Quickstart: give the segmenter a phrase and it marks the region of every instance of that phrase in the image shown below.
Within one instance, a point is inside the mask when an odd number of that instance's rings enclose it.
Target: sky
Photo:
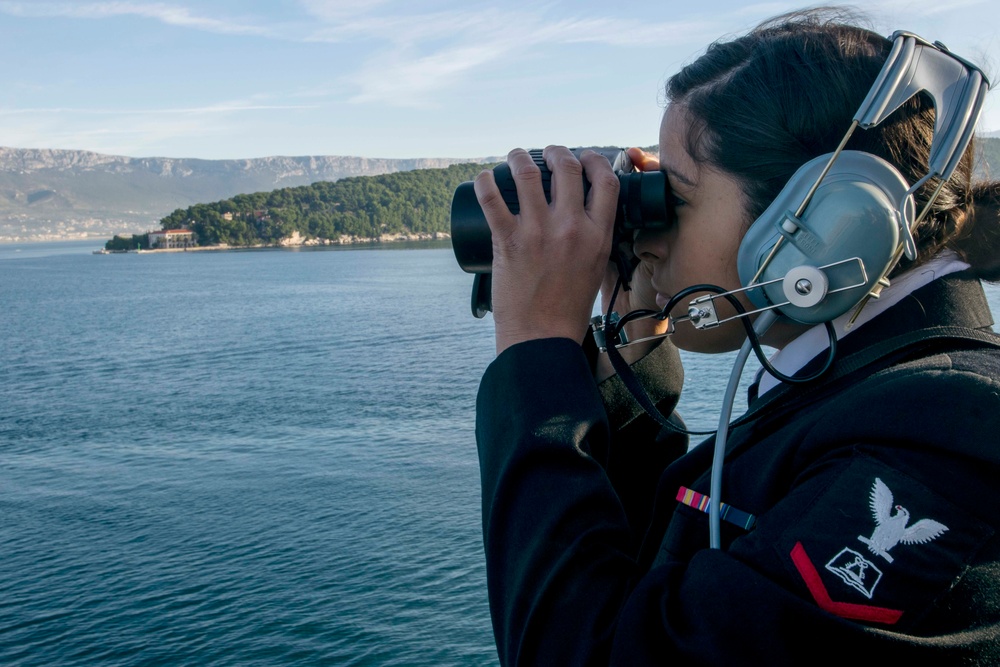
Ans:
[[[120,155],[216,159],[292,155],[347,155],[388,158],[497,156],[514,147],[540,147],[548,144],[646,146],[656,143],[665,79],[717,39],[739,35],[766,18],[807,5],[777,1],[754,4],[733,0],[567,1],[347,0],[0,0],[0,147],[77,149]],[[864,10],[873,28],[886,35],[901,28],[947,44],[952,51],[983,66],[990,78],[1000,84],[1000,3],[995,0],[865,0]],[[989,95],[979,130],[1000,131],[1000,92]]]

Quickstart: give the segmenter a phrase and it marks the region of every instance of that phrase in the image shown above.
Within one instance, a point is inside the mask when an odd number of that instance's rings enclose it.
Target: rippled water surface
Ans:
[[[468,283],[447,249],[205,253],[98,256],[77,253],[50,254],[31,246],[0,253],[0,342],[0,664],[494,664],[481,545],[478,472],[472,427],[474,398],[479,376],[493,355],[490,326],[468,316]]]
[[[493,356],[492,325],[468,315],[470,280],[456,266],[449,248],[194,253],[93,256],[87,243],[0,247],[0,665],[259,665],[292,664],[401,665],[488,665],[496,663],[488,614],[480,526],[478,471],[473,434],[474,402],[479,377]],[[693,427],[713,427],[732,356],[687,357],[688,368],[683,413]],[[991,289],[994,312],[1000,312],[1000,291]]]

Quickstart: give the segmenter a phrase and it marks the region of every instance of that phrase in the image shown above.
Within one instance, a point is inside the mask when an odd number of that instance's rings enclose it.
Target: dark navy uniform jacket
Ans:
[[[924,658],[936,665],[1000,665],[1000,350],[995,345],[988,306],[978,281],[948,276],[928,284],[844,339],[831,376],[811,385],[777,388],[754,401],[730,432],[721,499],[735,510],[723,527],[723,550],[709,550],[708,516],[701,508],[708,493],[712,439],[685,453],[685,438],[659,431],[613,379],[597,387],[580,346],[566,338],[530,341],[505,350],[486,371],[478,395],[477,434],[481,464],[484,532],[490,607],[502,664],[740,665],[869,664]],[[675,349],[663,345],[633,366],[662,408],[672,410],[682,377]]]

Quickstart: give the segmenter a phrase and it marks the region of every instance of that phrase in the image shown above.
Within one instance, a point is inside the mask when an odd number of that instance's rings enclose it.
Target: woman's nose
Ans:
[[[666,258],[668,249],[667,244],[667,233],[664,231],[654,231],[642,229],[638,231],[635,236],[633,246],[633,250],[636,256],[641,260],[648,262],[655,262]]]

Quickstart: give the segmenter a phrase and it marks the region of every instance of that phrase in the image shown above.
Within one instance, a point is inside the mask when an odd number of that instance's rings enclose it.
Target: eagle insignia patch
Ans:
[[[888,551],[900,544],[922,544],[932,541],[948,530],[948,527],[934,520],[925,518],[909,525],[910,513],[906,508],[900,505],[893,506],[893,494],[886,484],[876,477],[871,491],[869,504],[876,523],[876,528],[870,537],[858,536],[859,540],[866,545],[871,553],[882,557],[889,563],[893,563],[893,558]]]
[[[801,594],[832,615],[865,623],[901,628],[921,621],[932,606],[941,602],[988,540],[995,539],[998,532],[949,497],[879,460],[858,451],[844,468],[825,479],[817,477],[817,492],[804,483],[800,502],[781,503],[766,512],[759,511],[757,526],[748,539],[773,544],[779,551]],[[771,528],[781,530],[777,539],[771,536]]]

